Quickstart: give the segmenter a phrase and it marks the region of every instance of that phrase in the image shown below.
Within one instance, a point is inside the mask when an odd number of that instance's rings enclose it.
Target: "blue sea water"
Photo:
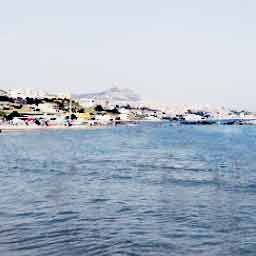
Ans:
[[[256,128],[243,126],[176,126],[155,124],[130,127],[120,127],[103,129],[74,131],[70,130],[4,133],[0,134],[0,256],[27,256],[126,255],[183,255],[190,256],[205,255],[209,256],[226,255],[256,255]]]

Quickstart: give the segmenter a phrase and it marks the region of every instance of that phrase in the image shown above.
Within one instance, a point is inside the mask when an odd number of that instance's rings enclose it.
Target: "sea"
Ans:
[[[147,256],[176,255],[196,256],[200,255],[211,256],[224,255],[239,256],[256,256],[256,126],[172,126],[168,123],[155,123],[130,126],[120,126],[97,129],[79,130],[70,129],[23,132],[8,132],[0,134],[0,256],[80,256],[84,255],[111,256],[123,255],[138,256],[143,255]]]

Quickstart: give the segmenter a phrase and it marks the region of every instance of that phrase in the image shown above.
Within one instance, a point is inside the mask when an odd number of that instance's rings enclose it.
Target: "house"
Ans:
[[[14,98],[21,98],[25,99],[26,97],[33,98],[44,98],[48,95],[46,93],[42,91],[37,89],[27,88],[20,88],[18,89],[10,89],[8,93],[8,96]]]
[[[96,122],[103,125],[111,123],[115,118],[113,115],[104,113],[99,113],[95,115],[95,118]]]
[[[59,111],[58,104],[49,102],[50,103],[46,103],[38,104],[38,109],[40,109],[40,112],[49,113],[58,113]]]
[[[11,103],[7,101],[0,101],[0,110],[11,110],[13,107]]]
[[[95,100],[96,99],[90,98],[83,98],[85,99],[80,99],[79,102],[80,105],[86,108],[88,108],[95,107],[97,104]]]
[[[121,121],[129,121],[130,119],[130,114],[128,113],[123,113],[119,114],[119,117]]]
[[[91,116],[89,112],[84,112],[86,113],[75,113],[75,115],[76,115],[78,120],[82,120],[83,121],[88,120],[92,117]]]

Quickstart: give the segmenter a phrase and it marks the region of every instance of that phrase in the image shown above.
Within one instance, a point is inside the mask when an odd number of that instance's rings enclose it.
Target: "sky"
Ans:
[[[37,88],[54,91],[91,92],[100,91],[110,87],[114,84],[120,87],[133,89],[147,100],[167,104],[204,104],[252,109],[256,111],[256,14],[256,0],[113,0],[45,0],[41,1],[29,0],[0,0],[0,88]]]

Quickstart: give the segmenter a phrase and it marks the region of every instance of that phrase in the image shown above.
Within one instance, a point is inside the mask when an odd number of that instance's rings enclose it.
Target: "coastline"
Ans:
[[[56,130],[88,130],[102,128],[107,126],[69,126],[71,127],[65,126],[55,126],[41,127],[23,126],[16,127],[12,126],[7,127],[5,126],[0,126],[0,131],[3,132],[9,132],[26,131],[39,131]]]
[[[167,121],[159,120],[128,120],[124,121],[119,121],[115,123],[108,124],[84,125],[76,125],[68,126],[60,125],[40,126],[30,126],[16,125],[18,126],[12,125],[0,125],[0,131],[3,132],[7,132],[26,131],[55,130],[88,130],[104,128],[113,127],[117,125],[121,125],[128,124],[126,125],[132,124],[151,123],[160,123],[165,122]]]

